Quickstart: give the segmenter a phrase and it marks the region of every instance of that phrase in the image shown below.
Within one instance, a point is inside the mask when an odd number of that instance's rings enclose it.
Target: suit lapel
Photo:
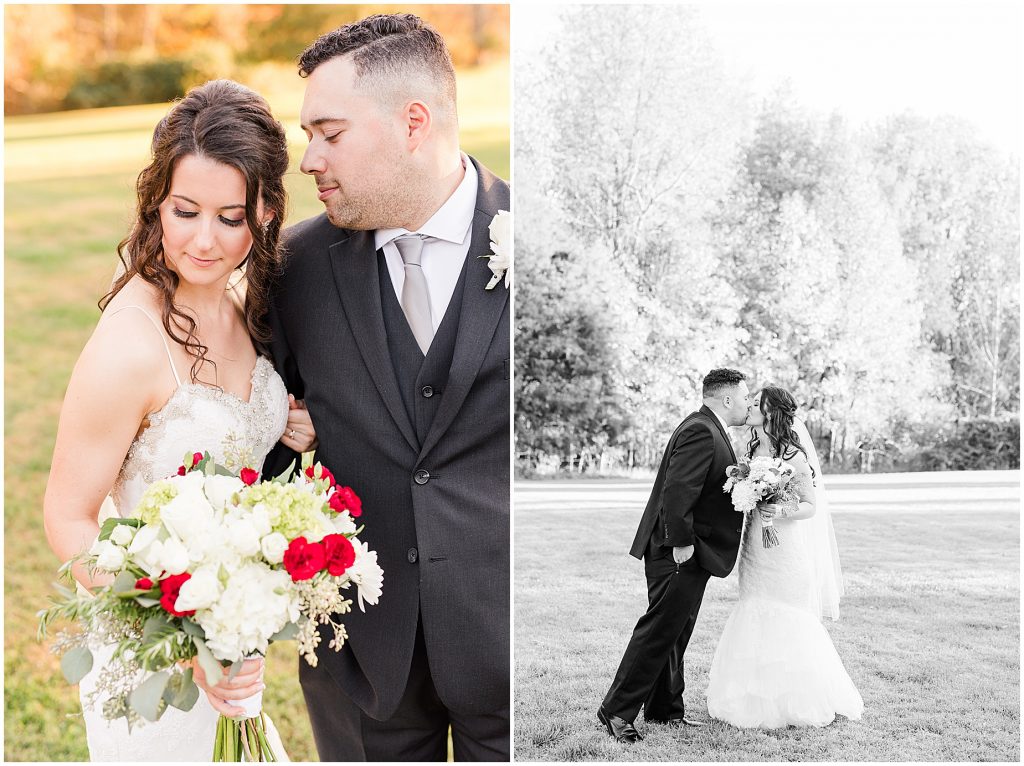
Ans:
[[[484,289],[492,275],[485,256],[491,253],[489,226],[499,209],[509,209],[507,195],[503,200],[494,187],[495,178],[489,172],[479,169],[474,159],[473,164],[479,175],[479,186],[470,244],[464,267],[466,274],[465,290],[459,320],[459,327],[447,384],[439,407],[432,422],[420,453],[421,458],[431,450],[450,426],[469,392],[488,350],[509,297],[509,291],[501,281],[491,290]]]
[[[732,462],[735,464],[737,459],[732,443],[720,420],[712,410],[704,404],[699,411],[708,417],[716,427],[724,440],[730,454]]]
[[[389,354],[381,304],[378,266],[373,231],[343,231],[343,238],[329,247],[331,267],[343,310],[367,369],[389,413],[412,448],[418,451],[419,446],[414,429],[403,404]]]

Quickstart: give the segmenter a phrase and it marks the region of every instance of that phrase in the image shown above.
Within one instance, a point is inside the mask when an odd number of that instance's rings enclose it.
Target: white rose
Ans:
[[[178,611],[187,611],[207,608],[214,604],[220,596],[222,589],[217,576],[216,567],[208,566],[200,568],[193,573],[191,578],[182,585],[175,606]]]
[[[204,533],[213,517],[214,511],[203,491],[201,482],[198,486],[194,485],[182,489],[177,496],[165,505],[161,511],[161,522],[175,536],[184,541]],[[200,474],[189,474],[197,476]]]
[[[288,546],[288,541],[280,532],[273,532],[263,537],[260,543],[260,547],[265,558],[272,564],[280,564],[283,560],[283,556]]]
[[[168,574],[180,574],[187,569],[190,561],[188,551],[182,543],[172,537],[162,543],[158,541],[153,543],[151,550],[151,560]]]
[[[244,519],[233,519],[226,522],[227,540],[229,545],[241,556],[252,556],[260,551],[260,538],[255,528]]]
[[[125,524],[119,524],[111,531],[110,540],[117,545],[124,546],[128,545],[134,537],[132,528]]]
[[[217,510],[224,509],[233,494],[243,489],[245,485],[239,478],[232,476],[214,475],[205,477],[204,484],[205,495],[212,507]]]
[[[94,544],[90,550],[90,554],[97,556],[97,565],[101,568],[113,572],[119,571],[124,564],[126,559],[126,553],[124,549],[108,540],[102,540]]]

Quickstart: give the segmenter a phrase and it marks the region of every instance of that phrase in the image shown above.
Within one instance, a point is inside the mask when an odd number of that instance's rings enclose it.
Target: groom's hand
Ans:
[[[224,716],[233,718],[245,712],[242,708],[231,705],[229,701],[246,699],[264,689],[263,679],[264,659],[246,659],[234,679],[228,680],[229,668],[224,668],[222,676],[214,686],[210,684],[198,662],[193,663],[193,678],[198,687],[205,692],[212,707]]]
[[[694,554],[694,545],[689,546],[675,547],[672,549],[673,559],[676,564],[682,564],[689,560]]]

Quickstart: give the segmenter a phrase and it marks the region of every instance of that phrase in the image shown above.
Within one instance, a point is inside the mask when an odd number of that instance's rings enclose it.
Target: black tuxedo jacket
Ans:
[[[728,466],[736,463],[736,456],[726,433],[716,415],[705,405],[700,410],[687,416],[670,438],[649,500],[630,551],[634,557],[643,558],[651,543],[661,549],[693,545],[698,563],[713,575],[725,578],[734,567],[741,537],[743,514],[734,510],[729,495],[723,491]]]
[[[343,485],[351,486],[363,500],[363,540],[378,553],[385,581],[379,604],[344,616],[350,639],[340,653],[320,644],[318,671],[329,672],[352,700],[370,716],[383,721],[396,711],[408,679],[417,625],[421,619],[432,679],[442,700],[450,709],[471,714],[507,707],[509,694],[510,400],[510,300],[504,284],[484,290],[492,275],[483,256],[491,253],[488,226],[499,210],[510,210],[509,186],[473,160],[467,172],[478,172],[479,186],[469,250],[464,265],[466,281],[452,363],[442,398],[425,439],[421,444],[402,400],[388,348],[373,232],[334,228],[324,213],[285,231],[286,267],[275,288],[269,317],[273,360],[290,393],[305,401],[318,435],[317,457]],[[284,469],[295,454],[280,445],[267,459],[267,476]]]

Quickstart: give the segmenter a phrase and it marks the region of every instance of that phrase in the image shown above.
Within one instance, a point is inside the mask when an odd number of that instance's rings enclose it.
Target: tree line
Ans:
[[[567,11],[563,29],[534,61],[517,62],[517,93],[516,136],[516,431],[520,470],[615,470],[656,465],[669,432],[700,400],[700,379],[714,366],[745,370],[755,386],[772,383],[790,388],[801,405],[818,450],[833,470],[1019,467],[1019,172],[1017,159],[984,143],[969,123],[953,118],[898,114],[872,125],[853,127],[841,116],[808,113],[785,88],[759,102],[726,74],[693,9],[658,7],[639,24],[630,8],[606,6],[599,15]]]
[[[245,4],[197,5],[175,4],[81,4],[47,5],[20,4],[4,6],[5,48],[5,113],[9,115],[164,101],[183,95],[189,86],[220,77],[238,77],[248,69],[269,61],[292,67],[298,55],[320,34],[372,14],[406,11],[410,6],[370,4]],[[473,67],[508,51],[509,9],[500,5],[420,5],[411,9],[436,27],[445,38],[457,67]]]

